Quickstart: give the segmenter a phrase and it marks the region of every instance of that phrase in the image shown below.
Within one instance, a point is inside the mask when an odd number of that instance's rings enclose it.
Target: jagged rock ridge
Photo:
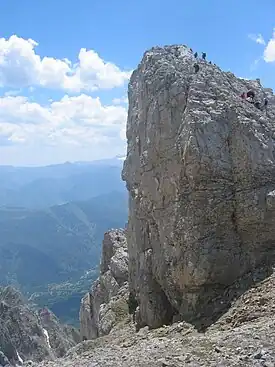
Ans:
[[[254,269],[264,264],[266,273],[274,260],[275,215],[275,98],[271,90],[262,87],[259,80],[253,81],[236,78],[231,72],[223,72],[216,66],[202,60],[196,61],[191,51],[183,46],[169,46],[162,48],[156,47],[145,53],[141,63],[132,75],[129,86],[129,109],[127,127],[128,150],[123,172],[123,176],[130,194],[128,235],[130,291],[135,293],[139,303],[139,326],[158,327],[179,318],[200,324],[201,318],[208,324],[229,306],[231,301],[229,295],[223,303],[220,298],[225,293],[225,289],[248,274],[247,287],[252,283]],[[240,98],[241,93],[253,89],[260,103],[267,97],[269,103],[266,110],[257,109],[254,105]],[[195,73],[194,62],[199,64],[199,72]]]
[[[41,316],[38,312],[31,310],[24,300],[20,292],[9,286],[10,287],[0,288],[0,365],[8,365],[21,364],[26,361],[31,360],[36,361],[40,361],[44,359],[54,359],[58,357],[64,356],[68,349],[75,345],[79,342],[79,337],[78,333],[75,329],[68,326],[62,326],[54,315],[47,309],[47,315]]]
[[[118,229],[116,230],[111,230],[105,233],[102,248],[102,253],[100,271],[100,276],[93,284],[90,292],[85,295],[81,302],[80,315],[80,331],[82,340],[89,339],[93,339],[109,333],[111,329],[126,317],[128,312],[128,256],[127,245],[124,230]]]

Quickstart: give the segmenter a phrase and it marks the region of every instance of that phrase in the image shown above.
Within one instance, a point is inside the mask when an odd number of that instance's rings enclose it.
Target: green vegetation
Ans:
[[[42,307],[46,306],[56,313],[63,321],[77,325],[80,302],[81,297],[86,293],[97,276],[97,271],[100,259],[103,236],[106,231],[112,228],[124,227],[127,220],[127,197],[125,187],[120,176],[123,161],[114,157],[113,159],[90,162],[67,163],[40,167],[22,167],[0,166],[0,285],[12,285],[19,289],[28,297],[34,306]]]
[[[101,245],[104,233],[111,228],[125,227],[127,219],[127,197],[125,192],[115,192],[103,195],[81,202],[74,202],[51,207],[43,210],[32,210],[16,208],[6,208],[0,209],[0,284],[4,285],[11,284],[22,290],[26,294],[36,303],[40,306],[46,305],[65,321],[76,324],[81,297],[90,287],[92,282],[96,277],[96,268],[99,264],[101,252]],[[87,270],[94,270],[86,274]]]
[[[87,291],[91,286],[91,285],[98,275],[98,268],[94,268],[96,269],[91,270],[74,283],[66,282],[58,284],[49,284],[47,289],[42,289],[31,294],[29,300],[34,306],[43,307],[45,306],[51,309],[54,313],[62,322],[73,325],[78,327],[78,319],[81,299]]]

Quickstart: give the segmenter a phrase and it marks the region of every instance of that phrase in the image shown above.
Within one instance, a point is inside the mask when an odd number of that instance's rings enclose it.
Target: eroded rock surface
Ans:
[[[230,306],[231,298],[228,294],[225,302],[220,300],[226,288],[245,277],[247,288],[252,284],[254,270],[264,264],[267,275],[274,260],[275,217],[275,98],[271,90],[262,87],[259,80],[253,81],[239,79],[229,72],[222,72],[220,68],[207,62],[195,60],[190,50],[183,46],[169,46],[162,48],[156,47],[145,53],[141,63],[133,74],[129,86],[129,110],[127,128],[128,150],[123,172],[123,176],[130,194],[128,236],[130,289],[138,297],[140,326],[158,327],[178,318],[199,324],[202,319],[206,325],[211,324],[218,315]],[[259,109],[239,96],[243,93],[252,88],[261,104],[266,97],[269,101],[267,108]],[[199,64],[200,71],[195,73],[194,62]]]
[[[230,366],[241,367],[251,366],[256,367],[273,367],[275,363],[274,345],[275,341],[275,314],[274,310],[275,298],[275,278],[273,273],[270,277],[256,284],[235,301],[233,302],[229,311],[223,315],[221,319],[213,325],[204,333],[199,333],[192,325],[185,322],[179,322],[153,330],[144,327],[137,334],[132,324],[114,328],[109,335],[93,340],[84,342],[71,349],[64,358],[53,362],[39,364],[39,367],[117,367],[181,367],[185,366],[196,367],[200,366],[207,367],[226,367]]]
[[[128,314],[128,255],[126,238],[123,230],[112,230],[105,233],[102,248],[102,252],[100,276],[94,283],[90,292],[86,294],[81,303],[80,316],[80,330],[82,339],[93,339],[109,333],[114,326],[125,318]]]
[[[10,365],[20,365],[28,360],[39,361],[46,359],[54,359],[65,355],[68,350],[79,342],[79,337],[78,333],[75,329],[68,326],[64,326],[60,324],[55,316],[49,311],[47,311],[47,317],[40,314],[30,308],[19,291],[9,286],[9,287],[0,288],[0,366],[7,362]]]

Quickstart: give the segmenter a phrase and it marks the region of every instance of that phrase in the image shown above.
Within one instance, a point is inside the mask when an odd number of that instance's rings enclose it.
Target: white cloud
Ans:
[[[20,96],[13,97],[11,96],[0,98],[0,146],[13,144],[20,145],[22,150],[22,145],[29,146],[35,145],[41,147],[40,158],[43,154],[44,147],[54,147],[60,152],[68,150],[81,149],[85,147],[86,151],[90,153],[90,160],[94,156],[97,149],[101,151],[99,155],[107,151],[109,156],[113,155],[111,148],[113,143],[117,147],[113,150],[117,154],[124,152],[125,142],[125,127],[127,115],[126,109],[121,106],[103,105],[99,98],[94,98],[84,94],[74,97],[64,96],[61,100],[53,102],[47,106],[42,106],[37,103],[29,102],[27,98]]]
[[[255,42],[259,44],[265,45],[266,43],[262,35],[260,34],[254,35],[256,34],[250,34],[248,37]]]
[[[271,38],[268,42],[265,48],[264,53],[264,59],[267,63],[275,61],[275,27],[273,30],[273,34]]]
[[[103,60],[94,50],[80,49],[78,60],[76,64],[67,59],[58,59],[51,57],[42,57],[36,53],[37,42],[31,39],[27,40],[13,35],[8,39],[0,38],[0,86],[15,88],[34,86],[39,86],[62,89],[69,91],[79,92],[83,90],[91,91],[99,89],[108,89],[121,86],[130,78],[131,71],[124,71],[114,64]]]

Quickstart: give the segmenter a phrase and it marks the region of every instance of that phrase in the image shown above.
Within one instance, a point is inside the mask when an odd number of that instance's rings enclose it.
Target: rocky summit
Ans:
[[[129,109],[127,127],[128,151],[122,174],[129,192],[129,221],[126,233],[128,253],[125,239],[117,241],[124,235],[115,231],[105,234],[100,276],[82,302],[80,314],[82,339],[87,339],[71,349],[64,358],[54,362],[43,362],[38,366],[127,367],[236,366],[275,367],[275,287],[274,260],[275,232],[275,97],[270,89],[264,88],[259,81],[242,79],[229,72],[224,72],[214,64],[196,57],[187,46],[167,46],[162,48],[156,47],[146,52],[138,68],[133,72],[129,86]],[[112,304],[123,298],[123,312],[115,313]],[[128,297],[128,312],[133,314],[133,320],[126,311],[125,297]]]

